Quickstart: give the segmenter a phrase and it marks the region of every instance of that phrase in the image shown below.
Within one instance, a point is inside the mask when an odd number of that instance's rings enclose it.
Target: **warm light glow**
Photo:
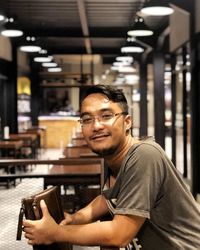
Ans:
[[[133,63],[133,57],[129,56],[119,56],[115,58],[117,59],[115,60],[119,61]]]
[[[160,16],[169,15],[173,13],[175,11],[171,8],[170,7],[156,6],[152,7],[154,6],[150,7],[145,7],[141,9],[141,13],[147,15],[156,16]]]
[[[46,62],[42,63],[42,66],[45,67],[57,67],[58,66],[57,63],[53,62]]]
[[[55,68],[48,68],[48,72],[61,72],[63,70],[59,67]]]
[[[149,30],[130,30],[126,33],[130,36],[149,36],[153,35],[153,31]]]
[[[121,73],[132,73],[136,72],[136,69],[133,67],[129,66],[125,66],[123,67],[119,67],[118,72]]]
[[[119,67],[117,66],[113,66],[112,65],[111,70],[116,71],[120,70],[119,69]]]
[[[23,31],[20,30],[9,29],[1,31],[1,34],[6,37],[19,37],[23,35]]]
[[[20,49],[21,51],[26,52],[39,52],[41,49],[41,47],[34,45],[28,45],[26,46],[21,46]]]
[[[113,62],[113,66],[128,66],[131,64],[129,62],[125,61],[116,61],[118,62]]]
[[[129,84],[133,84],[138,83],[139,79],[139,76],[135,74],[130,74],[132,75],[125,75],[126,83]]]
[[[121,50],[122,53],[140,53],[144,51],[144,49],[140,47],[132,46],[124,46],[126,47],[122,47]]]
[[[34,60],[36,62],[41,62],[42,63],[47,62],[51,62],[53,58],[52,56],[37,56],[39,57],[35,57]]]

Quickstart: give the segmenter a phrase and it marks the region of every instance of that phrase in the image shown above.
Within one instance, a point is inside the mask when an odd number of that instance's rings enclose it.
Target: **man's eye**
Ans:
[[[92,122],[92,118],[90,117],[86,118],[82,118],[83,123],[91,123]]]
[[[113,116],[113,114],[102,114],[101,118],[104,120],[108,120],[112,118]]]

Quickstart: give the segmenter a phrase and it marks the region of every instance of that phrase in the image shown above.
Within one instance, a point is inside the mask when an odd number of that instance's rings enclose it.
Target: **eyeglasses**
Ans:
[[[110,112],[105,112],[101,114],[96,116],[90,115],[83,115],[79,120],[80,124],[85,126],[93,124],[95,121],[96,118],[100,123],[106,123],[110,122],[113,118],[119,115],[127,115],[127,112],[114,113]]]

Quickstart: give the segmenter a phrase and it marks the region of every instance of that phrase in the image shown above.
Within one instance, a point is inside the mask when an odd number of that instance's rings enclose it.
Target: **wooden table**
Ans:
[[[26,159],[0,159],[0,167],[12,164],[13,165],[41,165],[41,170],[37,172],[24,173],[24,172],[12,175],[13,174],[5,175],[1,175],[0,177],[5,178],[9,177],[10,178],[45,178],[49,179],[50,178],[54,178],[63,177],[68,179],[70,183],[74,182],[73,178],[79,178],[83,177],[83,180],[79,180],[84,183],[85,179],[89,181],[86,183],[93,183],[96,181],[95,176],[98,178],[98,183],[102,186],[104,182],[104,160],[101,158],[88,158],[82,157],[84,158],[64,158],[52,160],[46,159],[48,160]],[[43,171],[48,166],[52,166],[54,167],[49,167],[47,172]]]
[[[6,141],[0,141],[0,145],[1,157],[3,157],[9,160],[12,160],[7,158],[15,158],[20,155],[20,151],[23,145],[23,141],[19,140],[15,141],[11,141],[10,140]],[[15,166],[11,164],[2,164],[0,167],[2,169],[8,174],[15,173],[15,168],[16,170],[17,165]],[[12,180],[8,178],[2,181],[0,177],[0,185],[6,186],[8,189],[13,183],[14,187],[16,183],[14,178]]]
[[[10,140],[1,140],[0,143],[0,149],[3,154],[4,157],[8,157],[10,153],[12,153],[14,158],[16,158],[18,151],[19,150],[21,149],[23,145],[24,145],[22,140],[18,140],[14,141]]]
[[[37,136],[36,134],[28,133],[19,133],[17,134],[10,134],[10,139],[8,140],[21,140],[23,141],[24,155],[26,155],[26,151],[25,150],[26,148],[30,148],[31,149],[31,153],[28,154],[33,158],[35,158],[36,154],[37,140]]]
[[[77,204],[83,206],[83,199],[85,203],[94,193],[93,191],[100,193],[102,189],[104,182],[104,163],[103,159],[99,158],[64,158],[66,159],[52,160],[44,160],[22,159],[18,159],[0,160],[0,166],[3,166],[11,164],[18,165],[20,164],[24,165],[28,164],[37,165],[41,165],[41,167],[38,171],[30,172],[23,172],[12,174],[0,175],[0,181],[10,180],[18,178],[44,178],[44,189],[51,185],[55,185],[62,186],[66,191],[69,186],[74,186],[75,193],[72,198],[74,210],[77,206]],[[68,200],[67,191],[63,197],[67,197],[67,202]],[[91,190],[91,186],[96,187],[92,189]]]

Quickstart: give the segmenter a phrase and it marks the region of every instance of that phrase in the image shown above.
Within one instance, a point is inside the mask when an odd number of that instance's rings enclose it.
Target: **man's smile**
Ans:
[[[97,134],[90,137],[90,140],[95,141],[93,140],[97,141],[95,140],[100,140],[104,139],[109,136],[111,135],[109,133],[105,133],[103,134]]]

